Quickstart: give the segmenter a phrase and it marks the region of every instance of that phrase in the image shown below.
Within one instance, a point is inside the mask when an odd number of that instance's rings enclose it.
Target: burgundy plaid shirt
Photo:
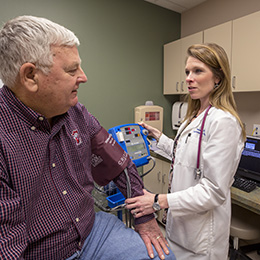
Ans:
[[[70,109],[66,114],[56,117],[51,128],[45,117],[34,112],[19,101],[5,85],[0,91],[0,195],[0,259],[14,259],[21,258],[37,260],[42,259],[65,259],[80,249],[91,230],[95,218],[94,201],[91,195],[93,188],[93,179],[91,173],[91,139],[101,128],[100,124],[82,105],[78,104]],[[132,192],[133,196],[142,194],[143,184],[132,161],[128,168],[128,170],[132,184]],[[114,181],[125,195],[125,175],[121,174]],[[152,217],[148,216],[137,221],[141,222],[146,221]]]

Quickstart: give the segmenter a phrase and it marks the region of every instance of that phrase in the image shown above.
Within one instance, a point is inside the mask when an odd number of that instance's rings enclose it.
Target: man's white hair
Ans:
[[[73,32],[58,24],[47,19],[31,16],[20,16],[7,22],[0,31],[0,77],[5,85],[11,88],[14,86],[16,78],[22,65],[27,62],[33,63],[35,66],[46,74],[50,71],[49,70],[53,63],[53,59],[51,51],[51,46],[79,46],[79,41]]]

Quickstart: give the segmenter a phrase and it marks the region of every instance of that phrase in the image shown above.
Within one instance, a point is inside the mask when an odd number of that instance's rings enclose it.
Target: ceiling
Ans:
[[[176,12],[181,13],[190,9],[208,0],[143,0],[154,4],[165,8]]]

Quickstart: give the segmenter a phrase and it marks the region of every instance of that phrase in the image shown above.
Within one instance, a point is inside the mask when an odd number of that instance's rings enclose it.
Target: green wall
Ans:
[[[173,134],[171,127],[171,105],[179,98],[175,96],[163,96],[163,44],[180,38],[180,14],[176,13],[141,0],[47,0],[43,1],[37,0],[0,0],[0,16],[1,24],[15,16],[27,14],[46,17],[72,30],[79,38],[81,43],[79,50],[82,61],[82,66],[88,78],[88,82],[80,86],[79,99],[106,129],[124,123],[130,123],[134,121],[134,107],[144,104],[146,100],[152,100],[157,105],[164,106],[164,132],[169,135]]]

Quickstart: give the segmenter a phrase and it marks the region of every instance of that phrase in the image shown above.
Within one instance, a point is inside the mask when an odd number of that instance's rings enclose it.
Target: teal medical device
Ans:
[[[135,163],[136,167],[142,166],[148,163],[149,163],[150,155],[149,147],[147,139],[148,131],[144,128],[138,124],[123,124],[125,125],[120,125],[112,128],[108,130],[108,133],[112,135],[112,136],[123,149],[127,152],[134,163]]]

